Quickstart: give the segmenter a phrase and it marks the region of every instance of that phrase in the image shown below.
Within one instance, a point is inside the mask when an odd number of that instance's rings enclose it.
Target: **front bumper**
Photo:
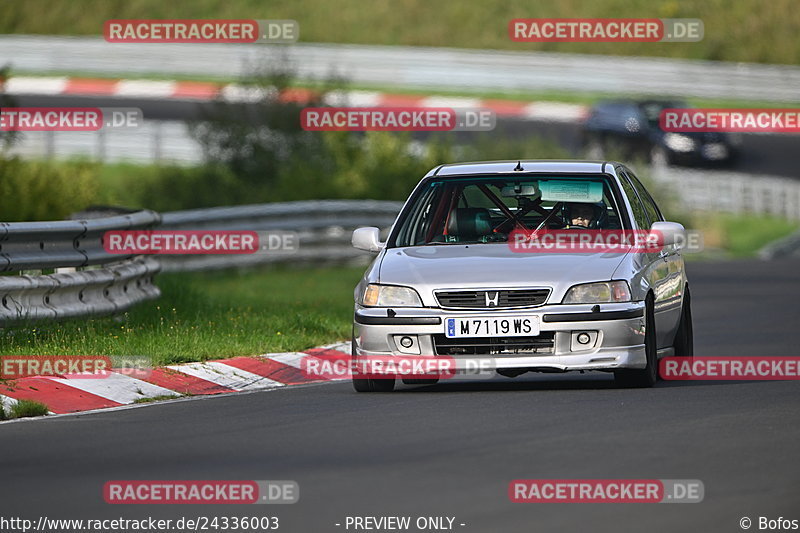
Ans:
[[[723,143],[709,143],[697,146],[695,149],[688,151],[676,151],[668,148],[671,160],[676,163],[681,164],[707,164],[711,165],[718,164],[723,164],[732,160],[735,156],[735,152],[733,148]]]
[[[474,369],[476,362],[481,368],[510,369],[557,372],[580,370],[611,370],[623,368],[644,368],[646,364],[644,340],[644,301],[611,304],[549,305],[528,309],[469,311],[432,308],[368,308],[356,305],[354,321],[354,355],[358,357],[379,356],[446,356],[435,342],[444,335],[444,318],[459,317],[539,315],[540,337],[549,341],[552,336],[552,346],[543,353],[496,353],[450,354],[462,368],[470,361]],[[589,332],[594,342],[584,346],[575,343],[575,337],[582,332]],[[410,351],[400,346],[399,339],[405,336],[411,337],[415,342]]]

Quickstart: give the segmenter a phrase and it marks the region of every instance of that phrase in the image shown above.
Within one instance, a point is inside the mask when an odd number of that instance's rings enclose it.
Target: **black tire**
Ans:
[[[392,378],[373,379],[369,378],[353,378],[353,388],[358,392],[390,392],[394,391],[396,379]]]
[[[369,379],[365,379],[353,377],[352,380],[353,387],[355,391],[360,393],[367,392],[373,392],[371,384]]]
[[[693,330],[691,310],[691,303],[690,292],[687,286],[685,291],[679,326],[673,343],[674,355],[684,357],[693,357]]]
[[[645,347],[647,362],[645,369],[622,369],[614,371],[615,381],[618,386],[628,388],[645,388],[652,387],[656,382],[658,378],[658,370],[657,339],[655,327],[654,305],[652,295],[648,295],[646,302],[645,317]]]
[[[402,382],[407,385],[434,385],[439,382],[439,378],[424,379],[406,378],[402,378]]]
[[[394,391],[396,379],[394,378],[379,379],[365,378],[358,378],[353,375],[352,380],[353,387],[355,391],[361,393],[368,392],[390,392]],[[355,343],[353,339],[351,356],[354,362],[356,360],[355,347]]]

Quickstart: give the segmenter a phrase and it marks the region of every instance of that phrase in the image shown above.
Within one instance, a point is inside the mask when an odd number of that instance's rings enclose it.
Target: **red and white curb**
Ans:
[[[218,84],[210,82],[72,78],[68,77],[33,77],[16,76],[6,79],[2,86],[7,94],[14,95],[77,96],[104,96],[116,98],[137,98],[163,100],[208,101],[219,98],[229,102],[244,103],[258,100],[263,97],[263,89],[231,84]],[[326,95],[324,101],[327,105],[361,107],[441,107],[487,109],[495,112],[497,116],[532,120],[566,122],[578,122],[584,120],[589,108],[580,104],[492,99],[395,94],[372,91],[353,90],[333,92]],[[314,90],[302,88],[290,88],[277,95],[282,101],[307,102],[315,95]]]
[[[63,377],[39,376],[22,378],[0,384],[0,400],[6,410],[20,400],[32,400],[46,405],[51,414],[63,414],[124,406],[148,399],[217,394],[277,388],[310,383],[332,381],[321,377],[317,378],[308,377],[301,371],[304,358],[323,356],[348,359],[350,355],[350,342],[324,346],[303,352],[274,353],[255,357],[241,357],[176,365],[153,369],[148,376],[141,379],[117,372],[111,372],[105,377],[91,377],[81,378],[79,374]]]

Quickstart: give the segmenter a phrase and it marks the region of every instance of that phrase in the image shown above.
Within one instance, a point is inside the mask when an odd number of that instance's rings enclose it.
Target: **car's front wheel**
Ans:
[[[617,384],[622,387],[633,388],[642,388],[651,387],[656,383],[658,375],[658,363],[653,296],[649,295],[646,301],[645,318],[645,348],[647,363],[645,369],[622,369],[614,371],[615,380]]]
[[[673,346],[675,356],[689,357],[693,357],[693,331],[691,309],[691,299],[688,287],[685,292],[684,297],[679,326],[674,339]]]
[[[394,391],[396,379],[392,377],[392,378],[373,379],[368,377],[364,378],[356,377],[356,374],[352,374],[352,381],[353,387],[356,392],[390,392]],[[355,351],[355,341],[353,338],[351,355],[354,363],[358,360]],[[357,365],[353,364],[354,368]]]

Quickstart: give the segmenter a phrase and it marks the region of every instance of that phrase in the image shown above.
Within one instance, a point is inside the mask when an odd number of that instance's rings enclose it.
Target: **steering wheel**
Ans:
[[[508,233],[499,232],[495,231],[496,232],[484,236],[485,242],[489,243],[490,242],[508,242]]]

